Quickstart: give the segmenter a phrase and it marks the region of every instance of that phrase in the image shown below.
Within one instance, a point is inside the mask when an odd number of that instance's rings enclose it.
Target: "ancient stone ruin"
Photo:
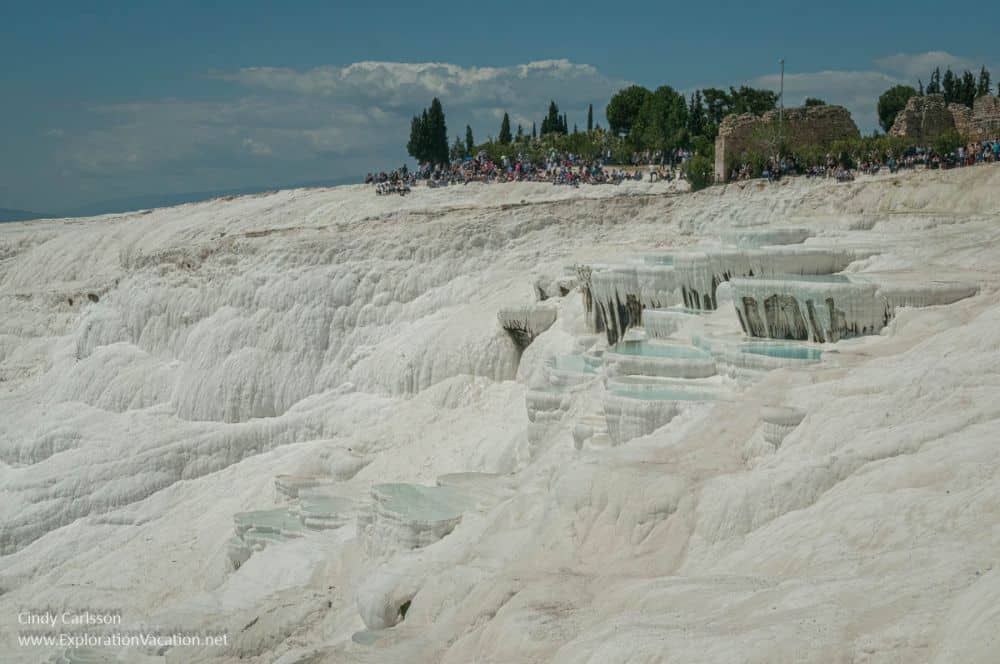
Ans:
[[[761,116],[751,114],[731,115],[722,120],[715,146],[715,176],[717,181],[726,181],[730,171],[741,155],[748,151],[769,155],[775,151],[778,141],[778,111],[770,111]],[[817,145],[825,145],[837,140],[860,137],[860,133],[848,110],[842,106],[820,105],[815,106],[784,109],[783,122],[780,131],[782,141],[793,149]]]
[[[944,96],[940,94],[911,97],[904,108],[897,116],[889,134],[895,136],[905,137],[920,141],[931,141],[948,131],[955,130],[965,140],[975,140],[994,136],[1000,132],[1000,98],[992,95],[983,96],[976,99],[972,109],[962,104],[955,103],[945,104]]]

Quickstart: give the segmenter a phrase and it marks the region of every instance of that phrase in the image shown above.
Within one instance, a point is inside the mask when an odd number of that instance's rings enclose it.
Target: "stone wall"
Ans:
[[[950,103],[947,108],[952,117],[954,127],[962,137],[967,137],[972,136],[975,132],[973,111],[963,104],[955,103]]]
[[[932,94],[911,97],[904,108],[896,117],[893,125],[889,131],[889,135],[910,138],[916,140],[932,140],[941,134],[955,128],[955,119],[947,106],[943,94]]]
[[[1000,137],[1000,97],[991,95],[979,97],[975,100],[972,113],[973,117],[973,129],[972,138]]]
[[[784,109],[783,141],[793,149],[808,146],[828,144],[839,139],[860,137],[860,133],[848,110],[842,106],[823,105]],[[751,114],[731,115],[722,120],[715,146],[715,176],[717,181],[724,182],[740,155],[749,150],[768,155],[774,148],[776,141],[767,135],[769,126],[777,129],[778,111],[770,111],[762,116],[755,116]]]
[[[997,136],[1000,132],[1000,98],[992,95],[983,96],[976,99],[972,109],[957,103],[945,104],[943,94],[910,97],[905,108],[898,114],[889,135],[905,137],[920,141],[932,141],[946,131],[954,129],[965,139],[978,139]]]

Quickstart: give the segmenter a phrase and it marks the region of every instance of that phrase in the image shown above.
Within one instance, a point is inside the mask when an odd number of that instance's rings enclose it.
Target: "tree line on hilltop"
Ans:
[[[759,116],[776,108],[779,98],[774,91],[746,86],[698,89],[686,96],[667,84],[654,89],[633,85],[614,93],[605,109],[606,129],[594,121],[593,105],[588,106],[585,129],[580,130],[553,99],[540,122],[532,122],[530,128],[521,124],[513,126],[508,112],[504,112],[496,135],[477,143],[470,126],[466,125],[464,138],[458,135],[450,145],[444,112],[440,99],[434,98],[430,106],[412,118],[407,152],[420,162],[438,165],[484,153],[495,161],[518,154],[536,162],[552,152],[572,153],[589,160],[602,158],[618,165],[636,164],[638,159],[682,149],[691,152],[684,169],[694,186],[710,182],[713,174],[714,143],[723,120],[727,115],[748,113]],[[936,68],[925,85],[921,79],[917,86],[895,85],[884,92],[877,101],[879,124],[886,133],[909,99],[915,95],[942,94],[946,103],[961,103],[971,107],[975,99],[991,92],[990,72],[983,66],[977,76],[968,70],[958,75],[949,68],[943,74]],[[803,104],[808,107],[826,104],[821,99],[807,98]]]
[[[989,95],[991,90],[991,74],[984,65],[980,70],[978,77],[966,69],[960,76],[947,67],[944,75],[938,67],[931,74],[926,86],[918,78],[918,88],[904,84],[892,86],[879,97],[877,105],[880,128],[887,132],[891,129],[897,116],[905,107],[911,97],[942,93],[946,104],[959,103],[971,108],[976,98]],[[1000,94],[1000,84],[997,92]]]
[[[519,123],[514,131],[507,111],[503,115],[498,134],[481,143],[476,143],[470,126],[466,126],[464,139],[458,135],[449,147],[443,108],[436,97],[430,107],[412,119],[408,153],[419,161],[440,164],[485,152],[495,159],[514,151],[535,159],[551,151],[575,153],[589,159],[611,155],[611,161],[620,164],[630,164],[634,154],[659,151],[665,153],[680,149],[689,150],[702,160],[695,165],[709,170],[719,126],[725,116],[734,113],[751,113],[759,115],[776,107],[778,96],[773,91],[743,86],[726,90],[710,88],[695,91],[688,98],[667,84],[652,90],[634,84],[614,94],[605,110],[609,128],[603,128],[594,121],[593,104],[588,107],[585,130],[579,130],[553,99],[540,123],[533,122],[529,131]],[[823,104],[819,99],[809,99],[808,105]]]

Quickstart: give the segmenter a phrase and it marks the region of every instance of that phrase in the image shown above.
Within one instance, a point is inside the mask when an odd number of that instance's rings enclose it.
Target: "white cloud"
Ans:
[[[938,67],[943,71],[949,67],[953,70],[960,72],[966,70],[978,71],[981,64],[974,63],[971,59],[951,54],[944,51],[929,51],[922,53],[900,53],[880,58],[875,61],[876,67],[883,70],[900,74],[914,81],[919,78],[926,82],[933,70]]]
[[[626,83],[608,78],[591,65],[575,63],[562,59],[532,62],[508,67],[467,67],[446,63],[358,62],[345,67],[323,66],[304,71],[284,68],[258,67],[241,69],[234,72],[216,72],[212,75],[220,79],[235,82],[250,88],[304,95],[349,99],[353,101],[376,100],[382,105],[393,107],[425,105],[433,95],[450,105],[516,104],[521,98],[555,98],[568,105],[606,95]]]
[[[266,179],[310,178],[356,175],[359,161],[366,168],[393,166],[404,157],[410,119],[438,95],[445,108],[450,137],[464,135],[466,123],[472,125],[477,141],[498,133],[502,113],[509,112],[514,127],[520,122],[529,133],[532,120],[540,121],[553,98],[569,116],[570,123],[584,126],[587,104],[594,103],[596,116],[603,121],[603,108],[613,92],[629,83],[604,76],[593,66],[552,59],[507,67],[466,67],[445,63],[360,62],[344,67],[325,66],[303,71],[281,68],[260,67],[212,73],[214,78],[239,84],[238,96],[220,101],[169,99],[102,105],[89,108],[99,127],[67,141],[65,159],[83,174],[95,177],[118,174],[166,174],[198,180],[198,188],[205,188],[205,179],[226,170],[233,176],[241,169],[272,168],[259,176]]]

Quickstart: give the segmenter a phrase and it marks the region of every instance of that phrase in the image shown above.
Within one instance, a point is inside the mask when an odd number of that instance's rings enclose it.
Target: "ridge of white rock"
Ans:
[[[364,187],[288,191],[126,215],[0,224],[0,661],[281,662],[641,661],[646,662],[991,662],[1000,589],[996,504],[1000,504],[1000,379],[1000,166],[860,178],[844,185],[812,180],[736,183],[678,197],[667,185],[639,183],[577,189],[521,184],[416,190],[404,199],[374,196]],[[765,359],[754,377],[654,378],[647,358],[635,354],[635,375],[619,375],[584,298],[588,281],[563,294],[564,266],[657,265],[652,255],[681,255],[735,230],[806,227],[813,236],[785,252],[865,247],[840,271],[854,279],[873,274],[898,306],[879,333],[823,343],[821,360]],[[13,641],[18,611],[30,607],[114,607],[124,615],[123,631],[146,626],[230,634],[227,647],[97,652],[21,648]],[[759,341],[743,337],[728,284],[711,292],[722,305],[681,322],[663,341],[698,348],[725,374],[719,355]],[[277,509],[299,520],[300,534],[264,544],[234,570],[227,547],[235,532],[234,515]],[[534,299],[538,278],[557,317],[523,352],[496,322],[502,306]],[[372,488],[389,484],[463,494],[427,512],[375,505]],[[979,292],[944,305],[916,306],[942,296],[905,285],[931,281],[976,285]],[[561,392],[558,414],[529,421],[526,395],[547,386]],[[660,343],[652,323],[619,341]],[[808,413],[794,428],[767,407]],[[333,498],[350,499],[348,509],[331,509]]]
[[[557,310],[553,307],[542,304],[527,304],[529,305],[511,306],[503,307],[498,311],[497,316],[502,328],[508,332],[517,345],[521,348],[525,348],[540,334],[549,328],[556,320]]]

